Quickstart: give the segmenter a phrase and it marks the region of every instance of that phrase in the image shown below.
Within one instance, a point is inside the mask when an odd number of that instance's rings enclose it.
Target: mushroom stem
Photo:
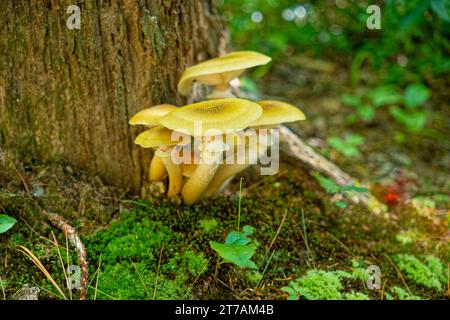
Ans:
[[[182,187],[183,181],[182,171],[180,166],[173,163],[171,159],[171,153],[172,147],[165,149],[162,146],[157,152],[167,171],[169,178],[169,184],[167,194],[167,198],[173,198],[179,194]]]
[[[246,148],[246,153],[249,157],[247,163],[237,164],[224,164],[220,166],[216,173],[214,177],[208,186],[208,190],[201,196],[205,198],[213,196],[221,191],[228,182],[232,180],[235,175],[249,167],[251,165],[250,160],[251,157],[249,153],[253,149],[248,146]],[[266,151],[269,145],[267,142],[258,142],[257,153],[257,159]],[[231,157],[234,161],[234,154],[232,154],[228,157]],[[258,129],[256,132],[258,133]]]
[[[220,167],[220,161],[223,155],[222,151],[226,145],[219,146],[213,142],[208,141],[202,145],[201,154],[202,152],[201,160],[193,174],[183,187],[181,192],[185,203],[191,205],[199,199],[210,183],[219,167]],[[214,151],[207,150],[212,146],[215,147]]]
[[[183,187],[181,192],[185,203],[190,205],[197,201],[208,186],[217,170],[219,168],[219,164],[204,164],[200,163],[191,178],[187,181]]]
[[[244,170],[250,166],[250,164],[224,164],[219,167],[214,177],[211,181],[202,197],[206,198],[213,196],[221,191],[228,181],[232,179],[234,175],[235,175]]]
[[[164,164],[161,158],[155,154],[152,159],[150,164],[149,171],[149,177],[150,181],[160,181],[164,179],[167,174],[167,172]]]
[[[208,99],[212,99],[231,98],[236,98],[236,96],[232,93],[231,89],[228,84],[224,84],[226,85],[220,85],[215,87],[214,91],[209,95],[207,97]]]

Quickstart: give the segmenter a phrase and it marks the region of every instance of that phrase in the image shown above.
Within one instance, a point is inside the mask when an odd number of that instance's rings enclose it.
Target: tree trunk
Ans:
[[[194,0],[103,1],[99,0],[71,1],[49,0],[32,1],[17,0],[1,0],[0,26],[0,147],[17,151],[23,157],[31,157],[44,161],[62,161],[100,176],[108,183],[138,191],[146,177],[150,155],[148,149],[141,149],[133,144],[134,138],[143,128],[129,127],[128,120],[133,114],[145,106],[166,103],[181,105],[185,102],[176,92],[177,82],[183,70],[194,63],[217,55],[226,40],[223,23],[212,6],[212,1]],[[73,2],[81,8],[81,28],[70,30],[65,23],[72,14],[65,11]]]

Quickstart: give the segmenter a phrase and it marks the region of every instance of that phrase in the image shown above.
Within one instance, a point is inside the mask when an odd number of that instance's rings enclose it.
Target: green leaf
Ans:
[[[363,187],[360,187],[352,185],[345,185],[340,187],[340,190],[345,191],[349,191],[364,192],[368,192],[368,189]]]
[[[403,97],[396,91],[395,87],[391,86],[381,86],[374,89],[368,93],[368,97],[371,101],[374,106],[377,107],[399,103],[403,100]]]
[[[407,108],[413,109],[421,105],[427,101],[430,98],[431,94],[430,90],[424,85],[420,83],[416,83],[408,86],[405,90],[405,104]]]
[[[348,203],[345,201],[339,200],[335,202],[336,203],[334,204],[340,208],[344,209],[348,207]]]
[[[355,108],[359,107],[362,104],[359,98],[355,96],[347,94],[343,94],[341,97],[341,102],[345,105]]]
[[[314,172],[313,175],[319,183],[321,187],[325,189],[326,192],[330,194],[334,194],[338,192],[339,191],[339,187],[335,182],[330,179],[324,177],[317,172]]]
[[[450,18],[447,10],[445,6],[445,4],[443,0],[431,0],[430,5],[431,5],[431,9],[443,20],[448,23],[450,23]]]
[[[242,232],[237,231],[233,231],[228,234],[223,244],[211,240],[210,244],[211,248],[217,252],[223,258],[225,262],[233,263],[239,267],[244,268],[257,269],[256,265],[251,259],[256,251],[256,245],[252,243],[252,239],[247,237],[253,233],[255,229],[250,226],[244,226]]]
[[[359,116],[364,122],[368,122],[372,121],[375,116],[375,110],[372,106],[368,105],[361,105],[357,110]]]
[[[351,134],[346,137],[346,141],[347,143],[355,146],[363,144],[365,140],[364,141],[364,137],[361,136],[356,134]]]
[[[404,18],[402,20],[400,23],[400,30],[399,28],[400,33],[404,33],[407,29],[414,25],[423,18],[424,12],[428,9],[429,5],[429,1],[421,0],[423,1],[419,1],[415,8]]]
[[[253,256],[255,254],[256,248],[254,245],[243,245],[233,244],[235,245],[222,244],[217,242],[211,241],[210,244],[211,248],[217,252],[223,258],[225,262],[233,263],[239,267],[243,268],[247,267],[251,269],[257,269],[256,264],[250,260]]]
[[[426,121],[426,113],[423,111],[407,111],[394,105],[389,111],[389,112],[394,119],[401,124],[408,130],[412,132],[417,132],[421,130],[425,127]]]
[[[348,157],[355,157],[360,155],[359,151],[358,146],[364,143],[364,138],[359,135],[351,134],[344,139],[334,136],[327,139],[328,144],[334,149],[339,152]]]
[[[5,232],[12,228],[13,226],[17,221],[17,220],[9,216],[4,214],[0,214],[0,234]]]

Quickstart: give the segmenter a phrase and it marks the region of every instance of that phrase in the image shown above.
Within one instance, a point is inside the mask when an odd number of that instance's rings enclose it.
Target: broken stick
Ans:
[[[343,171],[336,165],[324,157],[319,154],[296,134],[288,128],[282,125],[280,127],[280,140],[285,142],[281,147],[288,154],[300,160],[306,164],[311,168],[318,171],[334,180],[337,184],[342,186],[347,185],[361,185],[358,181]],[[377,214],[386,211],[386,207],[378,201],[378,199],[369,192],[364,192],[350,191],[350,199],[355,203],[360,203],[372,212]]]
[[[43,214],[46,216],[53,226],[61,230],[67,237],[70,242],[75,248],[76,250],[81,271],[80,279],[79,298],[81,300],[86,300],[86,292],[88,284],[88,266],[86,254],[86,250],[84,245],[81,241],[75,230],[71,225],[64,221],[62,217],[55,213],[51,213],[43,210]]]

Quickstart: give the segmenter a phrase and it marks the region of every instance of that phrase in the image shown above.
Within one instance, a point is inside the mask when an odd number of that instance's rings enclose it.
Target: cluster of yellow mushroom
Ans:
[[[134,142],[144,148],[153,148],[155,152],[150,165],[149,174],[150,181],[163,181],[168,177],[167,197],[172,198],[181,195],[185,203],[190,205],[200,199],[216,195],[232,177],[249,166],[270,147],[270,140],[254,139],[252,144],[250,137],[259,137],[265,129],[270,129],[282,123],[306,119],[303,112],[295,106],[279,101],[263,101],[255,102],[235,97],[229,87],[229,82],[240,75],[248,68],[268,63],[271,58],[257,52],[240,51],[207,61],[186,69],[179,82],[178,89],[182,95],[189,95],[194,81],[216,87],[207,100],[179,107],[167,104],[159,105],[144,109],[133,116],[129,123],[133,125],[144,125],[151,128],[138,135]],[[244,161],[235,159],[240,150],[244,150]]]

